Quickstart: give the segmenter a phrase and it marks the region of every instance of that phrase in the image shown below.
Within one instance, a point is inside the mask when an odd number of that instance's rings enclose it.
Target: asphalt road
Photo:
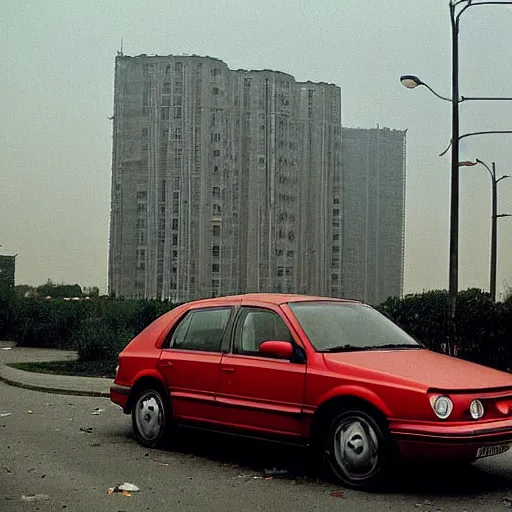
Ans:
[[[310,466],[303,451],[200,433],[182,433],[178,439],[179,450],[146,450],[132,439],[130,419],[106,399],[54,395],[14,388],[0,382],[0,512],[33,510],[48,511],[62,510],[95,512],[108,511],[209,511],[213,512],[264,511],[351,511],[488,511],[511,510],[512,501],[512,455],[507,454],[475,464],[457,474],[446,469],[410,467],[402,472],[395,487],[385,494],[371,494],[345,490],[325,479],[320,479],[317,471]],[[108,489],[124,482],[135,484],[141,489],[128,497],[118,493],[108,494]],[[264,479],[264,469],[274,467],[289,471],[287,478]]]

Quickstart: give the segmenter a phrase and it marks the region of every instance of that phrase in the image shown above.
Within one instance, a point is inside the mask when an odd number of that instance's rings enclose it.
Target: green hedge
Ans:
[[[23,298],[10,297],[9,301],[0,301],[0,338],[14,340],[19,346],[34,347],[77,349],[82,360],[99,360],[106,357],[114,357],[131,338],[164,313],[175,307],[172,303],[163,301],[129,300],[102,298],[88,300],[70,301],[57,299]]]
[[[505,302],[493,302],[489,294],[477,289],[469,289],[458,294],[455,322],[449,317],[449,297],[446,291],[430,291],[425,293],[408,295],[402,298],[389,298],[377,308],[396,322],[406,331],[432,350],[440,352],[447,352],[462,358],[507,371],[512,365],[512,304]]]
[[[155,319],[176,306],[170,302],[103,298],[75,301],[17,298],[12,295],[0,297],[0,338],[16,341],[20,346],[41,347],[72,348],[77,350],[81,360],[94,360],[115,359],[120,350],[137,334]],[[453,323],[448,314],[448,292],[436,290],[420,294],[408,295],[402,298],[390,298],[376,307],[430,349],[440,352],[447,351],[462,358],[504,370],[512,369],[512,301],[510,297],[504,302],[493,302],[488,294],[476,289],[469,289],[459,293],[456,319]]]

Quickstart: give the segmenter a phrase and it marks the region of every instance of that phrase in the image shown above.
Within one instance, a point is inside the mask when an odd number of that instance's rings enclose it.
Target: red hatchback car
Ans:
[[[111,400],[132,416],[134,432],[139,442],[148,447],[157,447],[171,434],[173,425],[187,424],[225,431],[294,441],[315,447],[341,482],[352,488],[369,488],[384,478],[397,455],[409,457],[439,457],[468,462],[507,451],[512,441],[512,375],[427,350],[378,311],[360,302],[318,297],[270,294],[248,294],[195,301],[177,307],[156,320],[130,342],[120,355],[117,373],[110,392]]]

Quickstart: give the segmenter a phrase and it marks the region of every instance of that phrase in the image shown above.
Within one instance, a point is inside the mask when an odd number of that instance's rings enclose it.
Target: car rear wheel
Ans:
[[[144,446],[150,448],[160,447],[164,442],[170,426],[171,420],[171,416],[170,407],[167,400],[158,389],[147,388],[141,390],[136,397],[132,410],[132,420],[133,428],[137,441]]]
[[[373,415],[363,410],[353,409],[344,412],[336,416],[332,421],[328,430],[326,450],[326,456],[329,467],[334,474],[345,486],[356,489],[372,489],[383,483],[384,479],[389,476],[391,447],[386,429]]]

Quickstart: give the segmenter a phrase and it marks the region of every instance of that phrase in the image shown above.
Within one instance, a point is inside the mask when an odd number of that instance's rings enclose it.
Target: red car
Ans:
[[[339,480],[349,487],[366,489],[384,479],[397,455],[412,457],[439,457],[468,462],[507,451],[512,441],[512,376],[493,369],[429,351],[375,309],[357,301],[293,295],[249,294],[196,301],[177,307],[156,320],[129,343],[119,356],[119,368],[110,392],[111,400],[132,416],[134,432],[139,442],[147,447],[158,447],[172,432],[172,426],[187,424],[247,435],[264,436],[307,444],[317,449]]]

